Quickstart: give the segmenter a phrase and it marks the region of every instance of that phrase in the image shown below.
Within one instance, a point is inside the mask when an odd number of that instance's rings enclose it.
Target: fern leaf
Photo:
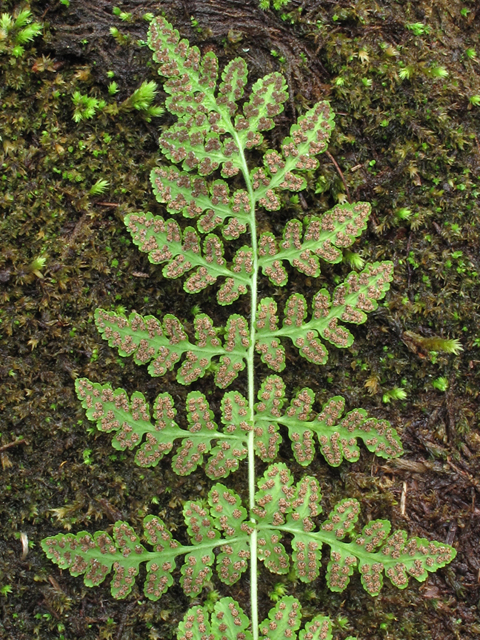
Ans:
[[[290,136],[284,139],[282,146],[283,155],[286,160],[286,170],[299,169],[315,169],[318,163],[312,164],[310,158],[326,150],[330,134],[334,127],[334,115],[330,108],[329,102],[319,102],[304,115],[299,118],[297,122],[290,127]]]
[[[211,627],[215,640],[222,640],[223,638],[235,640],[252,640],[252,635],[248,628],[250,625],[250,621],[236,601],[229,597],[219,599],[215,606],[212,616]]]
[[[200,73],[200,53],[197,47],[190,47],[188,40],[181,40],[178,31],[162,17],[151,22],[148,35],[148,43],[153,52],[153,59],[160,64],[159,73],[165,77],[175,79],[164,83],[164,89],[168,94],[189,93],[200,86],[200,81],[205,75]],[[205,84],[212,79],[205,79]]]
[[[248,402],[239,392],[228,392],[223,396],[221,404],[222,422],[225,426],[224,433],[230,437],[218,441],[215,447],[211,451],[209,460],[205,469],[207,475],[211,478],[217,478],[224,477],[238,469],[240,461],[244,459],[247,455],[247,449],[245,445],[245,438],[248,432],[252,430],[252,426],[250,422],[246,420],[248,412]]]
[[[87,379],[77,379],[76,384],[77,394],[84,408],[88,419],[95,421],[98,429],[105,432],[116,432],[111,445],[116,449],[123,450],[127,448],[132,449],[140,444],[145,435],[145,440],[137,451],[135,462],[141,467],[154,467],[171,450],[175,439],[185,437],[186,433],[173,421],[176,411],[173,406],[173,400],[169,394],[161,394],[156,398],[154,416],[157,422],[152,425],[149,415],[149,408],[142,393],[134,392],[130,401],[124,389],[113,390],[109,384],[102,385],[91,382]]]
[[[150,262],[154,264],[167,263],[163,270],[163,274],[166,278],[175,279],[196,268],[194,273],[188,277],[183,288],[189,293],[197,293],[216,281],[221,276],[227,277],[227,282],[233,280],[235,284],[235,295],[226,296],[224,292],[225,284],[219,292],[217,297],[220,304],[230,304],[241,294],[246,293],[252,271],[251,248],[244,247],[236,253],[231,271],[225,265],[223,242],[214,234],[207,235],[203,243],[203,256],[198,234],[191,226],[182,231],[177,223],[172,220],[165,221],[161,216],[153,216],[150,212],[143,214],[130,214],[125,217],[125,222],[135,244],[144,252],[148,253]],[[250,255],[250,260],[244,257],[242,265],[240,255],[242,251]]]
[[[159,140],[160,146],[167,158],[176,163],[182,162],[184,171],[196,170],[201,175],[209,175],[221,165],[222,177],[231,177],[237,174],[242,166],[243,161],[233,136],[234,130],[231,119],[237,110],[235,102],[241,98],[247,75],[246,63],[240,58],[232,60],[223,71],[218,97],[215,93],[218,70],[218,60],[211,51],[202,58],[197,47],[190,47],[186,40],[180,40],[178,32],[162,17],[152,22],[149,31],[149,44],[154,52],[154,59],[161,64],[158,72],[170,79],[163,85],[166,92],[171,94],[166,103],[168,109],[179,117],[179,121],[163,133]]]
[[[284,403],[285,385],[279,376],[269,376],[262,385],[258,398],[263,401],[255,405],[255,432],[277,434],[279,423],[287,427],[294,455],[298,463],[305,466],[312,462],[315,454],[314,435],[318,438],[322,455],[331,466],[339,466],[344,458],[351,462],[358,460],[360,453],[357,440],[361,439],[370,451],[383,458],[391,458],[399,456],[403,451],[401,442],[395,429],[386,421],[368,417],[367,412],[362,409],[353,409],[342,418],[345,402],[342,397],[336,396],[330,399],[315,418],[312,409],[314,398],[313,390],[307,388],[301,389],[291,401],[289,406],[283,414],[280,410]],[[258,454],[264,461],[272,461],[273,457],[265,456],[265,445]],[[275,407],[271,402],[275,398]]]
[[[237,602],[230,597],[219,599],[211,613],[206,607],[195,606],[189,609],[180,623],[177,632],[177,640],[203,640],[207,637],[212,640],[252,640],[252,635],[249,629],[250,622]],[[332,624],[330,619],[320,615],[315,617],[305,625],[305,629],[301,630],[297,636],[297,632],[301,624],[301,605],[297,598],[290,596],[285,596],[268,612],[268,617],[259,624],[260,640],[282,640],[286,638],[304,640],[332,640]],[[350,636],[347,640],[356,640]]]
[[[386,574],[394,585],[401,589],[405,588],[408,584],[408,575],[412,576],[418,581],[422,582],[426,580],[428,573],[436,571],[452,561],[456,554],[455,549],[443,543],[436,541],[430,541],[424,538],[414,537],[408,540],[406,531],[399,530],[392,534],[378,552],[371,554],[373,558],[367,560],[363,563],[360,555],[360,571],[362,575],[362,583],[364,587],[370,594],[374,595],[380,591],[382,584],[377,576],[379,572],[378,564],[382,562]],[[357,539],[356,543],[363,551],[369,543],[359,544],[362,540]]]
[[[338,263],[343,257],[340,249],[350,246],[366,227],[371,208],[368,203],[360,202],[352,204],[337,205],[334,209],[327,212],[321,217],[312,217],[308,220],[302,240],[302,223],[295,219],[288,222],[284,229],[282,242],[279,249],[273,234],[266,232],[260,236],[258,243],[259,264],[262,268],[262,272],[277,286],[284,286],[287,281],[287,274],[281,262],[287,261],[300,272],[312,277],[318,277],[320,273],[319,257],[330,263]]]
[[[245,419],[248,403],[238,392],[227,393],[222,400],[222,421],[225,426],[224,433],[220,432],[213,418],[213,414],[203,394],[195,391],[188,394],[186,400],[188,430],[180,428],[174,420],[177,412],[170,394],[164,393],[157,396],[154,405],[154,424],[150,420],[150,410],[143,395],[135,391],[130,400],[123,389],[113,390],[109,384],[103,385],[91,382],[87,379],[77,379],[76,384],[77,394],[86,410],[87,418],[96,422],[98,430],[109,432],[116,431],[112,444],[114,448],[122,450],[139,446],[135,458],[135,463],[142,467],[153,467],[172,450],[175,441],[180,439],[180,445],[172,462],[172,468],[178,475],[189,475],[203,462],[203,456],[211,452],[205,468],[206,474],[213,479],[225,477],[238,468],[239,462],[247,456],[246,438],[252,427]]]
[[[223,177],[231,177],[240,171],[241,162],[238,148],[234,141],[227,138],[223,143],[220,139],[219,134],[215,132],[205,133],[206,117],[201,113],[193,122],[177,123],[164,131],[159,140],[160,148],[167,159],[177,164],[181,162],[184,171],[196,170],[202,176],[208,176],[218,169],[221,164],[223,165],[221,173]],[[192,123],[201,120],[200,126],[196,126]]]
[[[220,365],[215,375],[215,382],[218,387],[225,388],[230,385],[244,368],[247,350],[250,343],[249,339],[248,326],[246,319],[238,314],[233,314],[227,321],[224,340],[224,354],[220,359]]]
[[[294,486],[291,473],[285,464],[279,463],[267,468],[258,485],[253,512],[256,522],[255,526],[247,520],[247,512],[236,493],[221,484],[214,485],[208,495],[208,509],[199,502],[188,502],[185,506],[184,515],[192,546],[182,546],[174,540],[162,521],[153,515],[144,519],[145,538],[155,551],[147,551],[131,527],[125,521],[114,524],[113,539],[105,532],[58,535],[41,541],[43,548],[49,557],[62,568],[68,568],[73,575],[85,574],[86,586],[99,585],[113,568],[112,595],[121,599],[130,593],[141,562],[147,562],[146,596],[155,600],[172,584],[172,573],[177,555],[186,555],[182,576],[182,584],[188,594],[197,595],[210,578],[215,547],[221,547],[217,559],[217,569],[220,579],[227,584],[234,584],[246,569],[250,553],[251,534],[256,530],[258,556],[273,573],[288,573],[290,560],[280,539],[286,534],[292,535],[294,569],[301,581],[310,582],[318,577],[322,546],[327,545],[332,549],[327,570],[327,583],[331,590],[340,592],[345,589],[354,570],[358,565],[364,588],[374,596],[380,592],[384,571],[396,587],[403,589],[408,585],[408,575],[424,582],[429,571],[435,571],[449,563],[456,555],[455,549],[443,543],[415,537],[408,540],[406,532],[398,529],[387,540],[391,524],[382,520],[373,521],[364,526],[360,535],[352,533],[360,511],[358,500],[347,498],[338,503],[317,531],[313,519],[321,512],[319,487],[316,479],[307,476]],[[344,539],[348,534],[354,538],[350,543]]]
[[[196,606],[189,609],[180,623],[177,632],[177,640],[204,640],[208,638],[212,640],[252,640],[252,635],[248,628],[251,623],[237,602],[230,597],[225,597],[216,602],[213,610],[210,614],[206,607]]]
[[[357,500],[348,498],[337,504],[316,532],[313,518],[321,512],[319,487],[315,478],[305,476],[295,487],[289,469],[282,463],[269,466],[258,484],[259,488],[253,513],[257,521],[258,539],[277,533],[274,549],[269,548],[267,568],[277,573],[277,564],[282,561],[284,548],[280,542],[281,536],[287,533],[293,536],[292,544],[294,568],[299,579],[307,583],[316,579],[319,573],[322,545],[328,545],[332,549],[327,571],[327,584],[331,590],[341,592],[346,588],[355,567],[359,566],[364,588],[373,595],[377,595],[382,585],[382,572],[384,571],[396,587],[406,588],[410,574],[420,581],[426,580],[428,571],[434,571],[450,562],[456,555],[455,549],[443,543],[413,537],[408,542],[406,531],[396,531],[386,540],[391,525],[386,521],[372,521],[364,527],[361,534],[355,536],[352,542],[344,541],[347,535],[352,534],[360,512],[360,506]],[[288,563],[282,569],[288,571]]]
[[[262,384],[258,394],[258,398],[260,402],[255,405],[255,411],[256,415],[255,424],[255,436],[254,441],[256,454],[265,462],[272,462],[275,458],[278,451],[280,440],[280,436],[278,432],[277,418],[281,416],[280,411],[284,403],[285,390],[285,386],[282,379],[277,376],[269,376]]]
[[[127,319],[123,314],[97,309],[95,313],[96,326],[111,347],[116,347],[122,357],[133,355],[135,363],[140,365],[149,363],[148,372],[155,377],[162,376],[179,362],[183,355],[187,356],[177,374],[177,381],[185,385],[190,384],[204,375],[210,366],[212,358],[220,355],[220,366],[215,376],[215,383],[223,389],[232,382],[243,368],[249,343],[246,320],[239,315],[230,316],[226,327],[225,346],[222,345],[210,317],[205,314],[197,314],[194,321],[196,344],[190,342],[183,326],[177,318],[170,314],[165,315],[162,323],[153,316],[141,316],[133,311]]]
[[[255,496],[256,506],[253,512],[259,524],[258,541],[258,558],[263,559],[268,569],[275,573],[287,573],[289,568],[289,560],[284,547],[280,542],[283,528],[289,532],[291,527],[296,533],[292,544],[294,550],[293,559],[297,574],[302,581],[310,581],[318,576],[320,558],[321,542],[305,538],[302,534],[315,529],[311,518],[320,513],[319,501],[321,497],[318,484],[315,479],[306,477],[298,486],[294,487],[290,471],[283,463],[270,466],[258,483],[259,489]],[[267,526],[264,530],[261,525]]]
[[[309,422],[309,418],[314,400],[314,395],[311,389],[306,388],[299,391],[291,402],[285,414],[286,421],[290,439],[292,443],[293,452],[297,461],[304,466],[312,462],[314,455],[314,448],[313,431],[305,427],[305,423]]]
[[[250,149],[261,144],[264,138],[260,132],[272,129],[274,125],[272,118],[283,111],[283,104],[288,98],[285,81],[282,75],[276,72],[257,80],[253,86],[250,98],[243,108],[243,115],[236,116],[235,125],[237,134],[243,148]]]
[[[247,80],[248,72],[245,61],[240,57],[229,62],[224,69],[222,73],[222,81],[219,87],[219,96],[217,99],[217,104],[225,105],[231,116],[234,116],[237,110],[236,102],[242,98]]]
[[[259,630],[261,634],[261,640],[280,640],[287,638],[296,639],[298,630],[301,623],[301,606],[299,601],[292,596],[285,596],[279,600],[275,607],[270,610],[268,614],[268,618],[262,621],[259,625]]]
[[[393,264],[387,261],[369,265],[360,273],[351,272],[344,282],[335,289],[333,299],[327,290],[322,289],[314,296],[312,318],[306,322],[307,304],[303,295],[296,293],[289,297],[285,305],[283,326],[279,330],[276,303],[270,298],[264,298],[259,303],[257,311],[257,331],[259,338],[256,345],[257,351],[262,354],[263,361],[274,370],[281,371],[284,366],[284,359],[280,357],[283,349],[279,339],[284,336],[290,338],[299,351],[300,355],[315,364],[324,364],[329,356],[319,336],[340,348],[350,347],[353,342],[353,336],[348,329],[338,324],[339,320],[345,322],[360,324],[366,321],[366,313],[377,309],[377,300],[382,298],[388,289],[392,278]]]
[[[233,259],[233,263],[231,269],[232,277],[227,278],[225,282],[220,288],[217,294],[217,301],[223,306],[230,304],[247,292],[247,284],[250,284],[250,278],[253,272],[253,253],[251,248],[247,246],[242,246],[236,253]]]
[[[360,506],[357,500],[348,498],[346,498],[336,505],[328,517],[321,526],[322,531],[330,532],[334,535],[336,540],[342,540],[353,528],[359,516],[360,510]]]
[[[86,586],[99,585],[113,568],[114,573],[111,585],[112,597],[119,599],[125,598],[131,591],[141,563],[147,561],[147,573],[145,585],[145,595],[152,600],[156,600],[174,583],[171,574],[175,567],[175,557],[184,551],[172,537],[162,521],[154,516],[147,516],[144,520],[144,532],[147,542],[155,547],[155,552],[148,552],[140,542],[139,538],[128,524],[122,521],[116,522],[113,528],[113,538],[104,531],[97,532],[92,536],[84,531],[77,534],[59,535],[42,540],[42,548],[50,559],[64,569],[68,568],[71,574],[75,576],[83,574]]]
[[[332,640],[333,636],[332,631],[333,626],[331,621],[328,617],[322,616],[317,616],[305,625],[305,629],[300,631],[299,636],[299,640]],[[350,637],[345,640],[356,640]]]
[[[241,504],[240,497],[234,492],[221,484],[215,484],[209,492],[210,513],[215,522],[217,527],[223,534],[224,538],[228,543],[223,545],[217,557],[217,569],[220,580],[227,584],[235,584],[248,567],[247,561],[250,557],[250,535],[253,531],[252,527],[246,522],[247,512]]]
[[[211,636],[210,617],[209,613],[206,608],[196,605],[198,606],[191,607],[186,613],[183,619],[179,624],[177,630],[177,640],[202,640],[206,637]]]
[[[303,582],[311,582],[318,577],[320,569],[322,542],[318,540],[312,540],[307,534],[315,528],[312,519],[322,511],[320,504],[321,492],[317,481],[311,477],[305,477],[297,484],[296,491],[291,507],[291,511],[287,516],[287,525],[301,523],[303,531],[297,531],[292,541],[292,561],[297,576]]]
[[[330,590],[336,592],[343,592],[348,585],[352,574],[357,564],[357,558],[344,549],[338,550],[336,548],[332,548],[330,560],[327,567],[326,581]]]
[[[251,177],[255,200],[261,206],[270,211],[280,209],[280,202],[275,189],[298,191],[305,188],[306,183],[304,178],[292,172],[296,170],[315,169],[318,165],[315,155],[325,150],[330,133],[333,128],[333,115],[327,102],[319,102],[303,116],[290,128],[290,136],[283,141],[282,145],[283,159],[277,152],[269,150],[264,157],[265,169],[256,169],[251,172]],[[270,117],[266,117],[261,123],[258,119],[257,129],[251,129],[240,119],[241,123],[250,134],[250,142],[244,136],[246,147],[258,145],[262,142],[262,135],[254,131],[273,128],[274,124]],[[252,104],[245,105],[244,110],[248,109],[246,116],[257,113],[256,118],[260,119],[260,113],[253,103],[255,99],[252,95]],[[267,115],[275,115],[283,109],[280,102],[268,109]],[[285,95],[281,89],[276,91],[281,97]],[[280,80],[276,80],[277,84],[280,88]]]
[[[236,190],[230,197],[230,190],[226,182],[222,180],[217,180],[207,186],[204,179],[179,170],[175,167],[160,167],[152,170],[150,178],[157,201],[166,204],[167,211],[172,214],[182,212],[184,217],[198,220],[197,224],[198,230],[202,233],[208,233],[223,223],[228,222],[221,230],[226,239],[235,239],[245,232],[250,210],[250,204],[247,192],[243,190]]]
[[[256,506],[253,511],[257,520],[260,525],[265,524],[279,526],[285,524],[285,515],[291,506],[291,501],[295,494],[295,490],[292,486],[294,482],[290,471],[284,463],[277,463],[268,467],[264,474],[263,478],[258,480],[259,489],[255,495]]]
[[[341,406],[343,410],[344,400],[338,396],[330,400],[317,417],[314,430],[317,434],[321,447],[321,451],[325,458],[331,466],[338,466],[344,457],[352,463],[359,458],[359,451],[356,441],[358,437],[363,441],[368,450],[383,458],[390,458],[397,457],[403,453],[403,447],[397,433],[386,420],[378,420],[374,418],[368,418],[367,413],[362,409],[351,410],[333,429],[330,422],[335,419]]]
[[[203,463],[203,455],[209,452],[211,448],[211,433],[218,435],[218,428],[213,419],[213,413],[210,409],[205,397],[201,392],[190,392],[187,397],[187,418],[189,425],[189,431],[197,437],[184,438],[172,462],[172,467],[178,475],[188,475]]]
[[[278,338],[272,336],[278,332],[278,324],[277,305],[273,298],[263,298],[259,303],[256,318],[256,329],[257,341],[255,345],[255,349],[261,356],[262,361],[270,368],[276,371],[282,371],[285,367],[285,350]]]
[[[185,594],[191,597],[198,595],[206,584],[211,578],[212,574],[212,567],[215,557],[212,549],[206,549],[202,545],[200,549],[195,549],[186,555],[184,564],[181,571],[182,575],[181,584]],[[195,502],[188,501],[185,505],[183,510],[185,522],[187,526],[188,533],[194,545],[201,545],[206,542],[207,545],[220,538],[220,534],[216,529],[207,509]]]

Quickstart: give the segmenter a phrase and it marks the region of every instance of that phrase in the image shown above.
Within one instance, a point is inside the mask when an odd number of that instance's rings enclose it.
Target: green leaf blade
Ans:
[[[272,335],[278,330],[278,324],[277,305],[273,298],[264,298],[259,301],[256,317],[256,330],[257,340],[255,346],[256,351],[261,355],[262,361],[275,371],[282,371],[285,367],[285,350],[276,336]]]
[[[299,600],[291,596],[285,596],[278,601],[274,608],[269,611],[268,617],[259,624],[259,630],[261,634],[261,640],[282,640],[285,638],[289,638],[293,640],[297,639],[297,632],[301,623],[301,606]]]
[[[258,132],[272,129],[274,125],[272,118],[283,111],[283,104],[288,98],[285,81],[280,73],[274,72],[256,81],[253,85],[250,98],[243,108],[243,116],[236,117],[235,127],[243,147],[249,149],[262,143],[264,137]]]
[[[187,525],[189,535],[194,545],[200,545],[211,544],[212,548],[193,549],[185,558],[185,562],[181,570],[182,574],[181,584],[186,595],[195,596],[199,594],[211,578],[212,574],[212,567],[215,557],[213,550],[216,540],[220,539],[220,534],[216,529],[212,518],[211,518],[207,509],[197,502],[189,501],[184,505],[184,518]]]
[[[331,621],[328,617],[322,616],[317,616],[305,625],[305,629],[300,631],[299,640],[332,640],[333,636],[332,632],[333,626]],[[351,638],[350,640],[355,640]]]
[[[278,376],[268,376],[262,384],[258,394],[258,398],[259,402],[255,405],[255,432],[254,443],[256,455],[266,462],[272,462],[277,455],[280,442],[280,436],[278,433],[278,425],[276,419],[281,415],[280,411],[284,403],[285,389],[285,385],[282,379]]]
[[[252,635],[248,628],[250,625],[250,621],[236,601],[230,597],[226,597],[220,599],[215,605],[211,620],[211,629],[213,637],[217,640],[252,640]]]
[[[215,383],[218,387],[223,389],[230,385],[244,368],[248,349],[250,344],[248,326],[247,320],[238,314],[233,314],[228,318],[225,330],[224,347],[224,354],[220,358],[220,365],[215,374]]]
[[[233,118],[237,110],[236,102],[242,98],[247,80],[248,73],[247,66],[243,58],[235,58],[227,64],[222,73],[222,81],[219,87],[219,94],[217,98],[217,104],[227,109]]]
[[[310,583],[317,579],[320,573],[321,559],[322,541],[313,540],[308,536],[300,532],[296,533],[292,541],[292,561],[295,573],[299,580],[305,583]]]
[[[357,559],[347,551],[336,547],[332,545],[330,560],[327,567],[326,581],[328,586],[331,591],[341,593],[346,589],[350,581],[350,578],[357,564]]]
[[[346,498],[335,505],[328,518],[321,524],[321,530],[334,536],[333,540],[341,540],[352,530],[358,519],[360,511],[360,506],[357,500],[350,498]]]
[[[270,525],[279,526],[285,524],[286,518],[286,514],[289,510],[296,491],[293,486],[293,479],[290,471],[284,463],[278,463],[269,466],[262,477],[258,481],[259,490],[255,493],[255,502],[257,506],[254,508],[253,512],[259,525]]]
[[[210,513],[216,524],[217,529],[222,532],[225,540],[230,541],[222,546],[217,558],[216,567],[220,580],[226,584],[231,585],[238,581],[243,573],[247,570],[248,566],[247,562],[250,557],[250,535],[253,531],[253,527],[246,522],[247,512],[241,504],[240,498],[235,492],[221,484],[215,484],[209,492]]]
[[[211,410],[204,394],[198,391],[188,393],[186,402],[189,431],[197,437],[185,437],[172,461],[172,467],[177,474],[183,476],[191,474],[197,467],[203,463],[203,456],[209,452],[211,448],[213,439],[221,435],[215,422],[213,413]]]
[[[187,611],[183,619],[179,624],[177,631],[177,640],[205,640],[205,637],[208,637],[211,631],[209,616],[206,608],[198,606],[194,606]]]
[[[290,563],[289,557],[283,545],[280,541],[281,537],[277,532],[263,530],[258,532],[257,541],[257,556],[259,560],[263,561],[269,571],[276,574],[288,574]]]
[[[223,397],[221,402],[222,422],[225,426],[224,431],[230,438],[217,441],[217,445],[213,448],[205,470],[207,475],[213,479],[224,478],[238,469],[240,461],[247,456],[248,450],[246,446],[247,442],[247,435],[253,428],[250,422],[246,420],[248,413],[248,402],[239,392],[227,392]]]

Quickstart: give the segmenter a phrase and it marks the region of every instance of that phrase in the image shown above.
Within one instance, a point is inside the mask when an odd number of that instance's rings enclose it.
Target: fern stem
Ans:
[[[255,459],[254,438],[255,402],[255,374],[254,367],[255,339],[257,299],[258,268],[257,237],[255,209],[255,197],[243,148],[235,128],[232,133],[240,153],[242,168],[242,172],[249,195],[250,205],[250,220],[249,224],[253,257],[253,270],[250,287],[251,296],[250,323],[250,344],[247,357],[248,385],[248,397],[250,420],[254,430],[249,432],[248,441],[248,470],[249,504],[250,514],[255,506]],[[253,640],[258,640],[258,586],[257,563],[257,531],[253,530],[250,541],[250,582],[251,604],[251,619]],[[251,523],[256,524],[255,519],[251,516]]]

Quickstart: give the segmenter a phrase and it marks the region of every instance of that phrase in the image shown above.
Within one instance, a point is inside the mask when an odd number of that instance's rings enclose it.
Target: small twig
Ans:
[[[3,445],[0,446],[0,452],[2,452],[10,448],[20,444],[25,444],[26,442],[24,438],[17,438],[16,440],[7,444]]]
[[[107,207],[117,207],[120,205],[116,203],[102,202],[97,202],[96,204]]]
[[[348,186],[345,179],[343,174],[338,164],[334,158],[328,150],[327,149],[326,154],[330,159],[336,168],[337,171],[344,185],[349,203],[351,203],[351,200],[349,191]]]
[[[403,482],[402,495],[401,493],[400,507],[401,515],[404,516],[406,515],[406,504],[407,486],[407,482]]]
[[[20,534],[20,538],[22,545],[22,550],[21,561],[25,560],[28,554],[29,547],[28,546],[28,535],[23,532],[21,533]]]

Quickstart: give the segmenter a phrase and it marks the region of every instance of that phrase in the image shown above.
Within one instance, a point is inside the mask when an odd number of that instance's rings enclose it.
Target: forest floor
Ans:
[[[164,281],[158,268],[131,245],[121,219],[133,211],[165,212],[153,197],[148,173],[159,161],[157,137],[171,117],[147,118],[124,103],[145,79],[158,81],[157,105],[166,98],[146,41],[145,13],[162,14],[201,51],[214,50],[222,66],[236,55],[246,58],[251,81],[275,69],[285,74],[291,93],[271,140],[272,146],[286,134],[291,123],[317,100],[328,99],[337,116],[329,151],[339,170],[326,154],[301,199],[291,199],[271,224],[278,231],[291,218],[325,211],[346,197],[373,203],[369,228],[352,248],[366,261],[393,259],[396,275],[384,302],[363,326],[354,327],[355,344],[346,350],[329,349],[329,361],[322,369],[309,368],[292,350],[287,375],[290,388],[312,387],[320,405],[333,395],[345,396],[349,408],[362,406],[375,417],[388,419],[401,435],[406,455],[393,462],[382,462],[364,449],[359,461],[332,469],[320,458],[308,468],[321,482],[326,508],[344,496],[358,497],[368,518],[388,517],[396,528],[454,545],[458,556],[449,566],[400,592],[387,581],[377,599],[365,594],[356,575],[343,595],[327,591],[323,573],[312,586],[286,584],[288,591],[299,598],[308,616],[319,611],[332,617],[339,640],[353,633],[361,640],[471,640],[480,638],[480,1],[293,0],[282,10],[261,10],[258,0],[70,0],[32,0],[30,7],[44,30],[16,57],[10,47],[0,48],[0,323],[0,460],[0,637],[10,640],[56,639],[117,640],[171,638],[189,603],[177,583],[157,604],[144,599],[140,581],[125,602],[111,597],[108,579],[94,590],[51,563],[43,553],[39,541],[58,532],[105,529],[120,518],[137,527],[147,512],[161,515],[173,531],[180,523],[182,501],[209,491],[203,471],[178,479],[167,461],[150,470],[133,465],[134,453],[113,451],[109,434],[99,434],[87,420],[74,392],[77,376],[144,392],[151,401],[160,388],[182,400],[173,372],[158,380],[109,348],[96,331],[92,318],[96,307],[161,315],[172,312],[191,325],[196,305],[217,317],[208,296],[188,297],[179,281]],[[110,107],[74,122],[74,92],[106,101]],[[268,609],[271,592],[282,579],[262,571],[261,613]],[[342,264],[322,267],[322,276],[309,287],[343,277],[352,267]],[[464,350],[447,354],[438,338],[457,339]],[[115,4],[133,16],[125,21],[111,12]],[[2,0],[2,11],[13,13],[20,3]],[[108,181],[103,193],[90,194],[98,180]],[[246,578],[236,585],[233,596],[247,590]],[[395,398],[395,388],[404,390],[404,398]],[[194,387],[207,389],[211,378]],[[280,455],[291,459],[289,446]]]

